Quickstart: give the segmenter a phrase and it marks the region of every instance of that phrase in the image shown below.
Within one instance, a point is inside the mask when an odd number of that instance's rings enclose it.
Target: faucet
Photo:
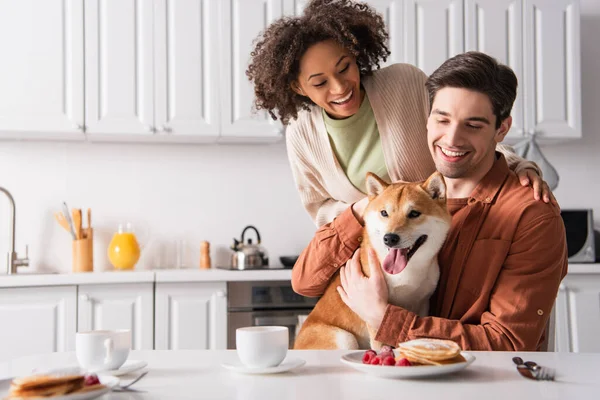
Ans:
[[[10,251],[7,255],[7,275],[17,274],[17,267],[22,266],[29,266],[28,251],[28,246],[26,246],[26,253],[25,258],[19,258],[15,250],[15,208],[15,203],[13,198],[9,191],[4,188],[0,187],[0,192],[4,193],[7,197],[10,203],[11,207],[11,233],[9,237],[10,247]]]

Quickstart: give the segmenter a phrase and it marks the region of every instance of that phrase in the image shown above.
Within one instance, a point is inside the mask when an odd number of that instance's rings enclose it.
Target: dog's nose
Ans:
[[[399,235],[391,233],[389,233],[384,235],[383,240],[385,245],[391,247],[396,245],[399,243],[400,239]]]

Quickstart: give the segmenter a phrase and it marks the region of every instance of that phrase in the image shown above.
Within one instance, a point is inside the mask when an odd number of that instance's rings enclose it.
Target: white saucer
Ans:
[[[222,366],[227,369],[236,372],[246,374],[274,374],[286,372],[303,366],[306,362],[305,360],[297,358],[287,358],[279,365],[274,367],[258,368],[251,368],[244,365],[238,360],[232,362],[226,363],[222,363]]]
[[[127,360],[120,368],[113,370],[103,371],[97,372],[98,374],[115,376],[119,376],[136,371],[143,368],[147,366],[147,362],[138,360]]]

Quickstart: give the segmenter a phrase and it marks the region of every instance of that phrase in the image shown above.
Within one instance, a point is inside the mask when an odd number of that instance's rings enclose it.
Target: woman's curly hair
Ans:
[[[379,68],[379,63],[386,60],[390,53],[387,46],[388,34],[382,17],[370,6],[349,0],[313,0],[307,6],[300,17],[284,17],[271,24],[257,39],[246,74],[254,84],[255,100],[255,108],[267,110],[273,119],[280,118],[285,125],[291,119],[296,119],[301,109],[309,109],[309,105],[315,104],[308,98],[299,95],[291,89],[291,83],[298,79],[300,59],[309,47],[324,40],[333,39],[355,56],[359,71],[362,77],[371,74],[374,67]]]

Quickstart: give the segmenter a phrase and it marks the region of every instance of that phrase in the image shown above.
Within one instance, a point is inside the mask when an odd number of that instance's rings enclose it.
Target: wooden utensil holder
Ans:
[[[84,238],[72,241],[72,272],[93,272],[93,231],[91,228],[85,230]]]

